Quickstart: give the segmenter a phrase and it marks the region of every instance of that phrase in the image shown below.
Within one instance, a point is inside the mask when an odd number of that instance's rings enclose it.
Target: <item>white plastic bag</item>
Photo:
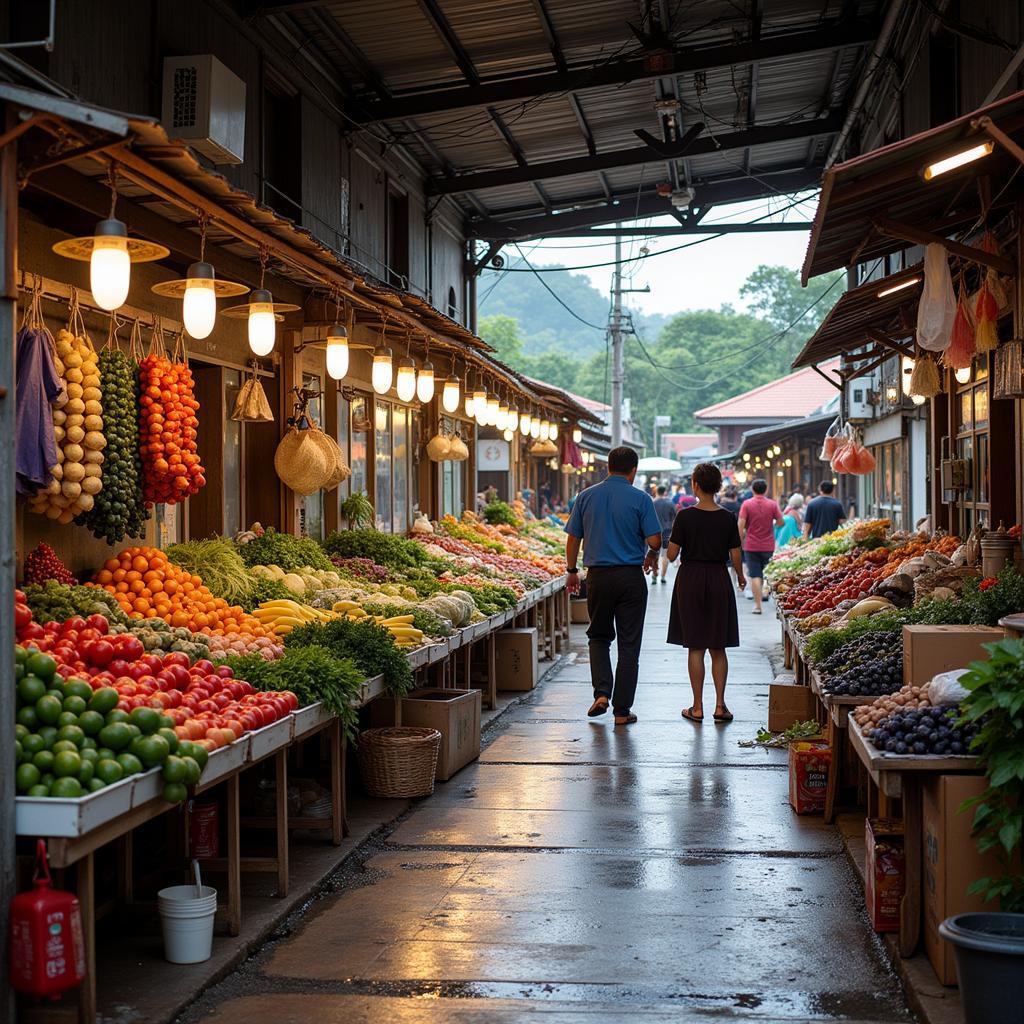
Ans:
[[[945,248],[939,243],[931,243],[926,248],[924,263],[924,284],[918,309],[917,332],[917,343],[924,349],[937,352],[944,351],[950,343],[956,311],[956,300]]]
[[[932,706],[958,705],[969,693],[957,680],[969,670],[965,668],[952,670],[934,675],[928,686],[928,697]]]

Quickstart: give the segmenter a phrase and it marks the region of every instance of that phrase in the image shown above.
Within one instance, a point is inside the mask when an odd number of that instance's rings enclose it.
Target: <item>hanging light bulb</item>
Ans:
[[[466,417],[471,419],[475,418],[475,402],[474,395],[468,392],[465,394],[464,405],[465,413]]]
[[[504,432],[508,430],[509,416],[509,409],[507,404],[503,403],[499,405],[495,425],[500,431]]]
[[[188,267],[183,302],[183,323],[186,331],[193,338],[199,340],[206,338],[212,333],[216,318],[216,292],[214,284],[215,271],[211,264],[203,262],[195,262]]]
[[[531,418],[530,429],[530,434],[531,438],[536,439],[540,438],[541,432],[541,422],[539,417],[535,416]]]
[[[503,437],[505,441],[510,442],[514,439],[515,435],[514,431],[509,429],[505,429],[503,433]]]
[[[399,399],[404,402],[409,402],[415,396],[417,383],[415,365],[412,359],[407,356],[399,360],[395,382],[396,393]]]
[[[473,405],[472,414],[478,425],[482,427],[486,426],[487,412],[487,393],[482,387],[478,386],[473,394]]]
[[[915,360],[911,357],[907,356],[903,356],[901,366],[901,385],[902,393],[906,396],[910,396],[910,384],[915,364]]]
[[[910,397],[914,405],[919,406],[923,405],[927,400],[926,396],[920,395],[915,394]]]
[[[546,419],[540,422],[539,434],[541,441],[547,441],[550,437],[550,424]]]
[[[433,365],[428,359],[424,363],[416,377],[416,395],[420,402],[426,404],[430,402],[434,396],[435,386],[435,378]]]
[[[954,371],[954,377],[959,384],[966,384],[970,382],[972,373],[972,367],[970,366],[958,368]]]
[[[578,445],[582,440],[582,431],[578,426],[573,428],[572,435],[572,439],[574,443]]]
[[[491,426],[495,426],[497,423],[499,407],[499,402],[496,396],[489,396],[486,403],[486,423],[483,425]]]
[[[250,294],[248,317],[248,340],[250,349],[256,356],[266,356],[274,349],[276,330],[276,317],[271,293],[264,289],[255,289]]]
[[[340,324],[335,324],[328,328],[326,352],[326,367],[328,375],[335,380],[341,380],[347,375],[349,367],[349,353],[348,334],[346,328]]]
[[[383,395],[390,390],[393,379],[393,368],[392,349],[380,345],[374,352],[371,375],[371,382],[375,393]]]
[[[532,417],[527,411],[521,414],[519,422],[519,428],[521,433],[524,437],[531,435]]]
[[[460,403],[460,382],[457,376],[451,375],[446,379],[442,390],[441,403],[443,408],[446,412],[453,413],[458,410]]]
[[[558,425],[556,421],[551,421],[549,428],[549,436],[551,441],[557,440],[559,431]]]
[[[508,424],[508,429],[513,432],[518,431],[520,419],[518,410],[514,407],[511,407],[509,411]]]

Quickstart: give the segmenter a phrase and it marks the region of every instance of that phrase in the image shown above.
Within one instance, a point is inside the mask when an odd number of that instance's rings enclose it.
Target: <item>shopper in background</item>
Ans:
[[[842,503],[833,497],[834,486],[831,480],[823,480],[819,486],[819,495],[808,503],[805,513],[803,527],[804,536],[818,538],[835,530],[847,518]]]
[[[667,642],[688,647],[688,672],[693,695],[691,707],[682,710],[682,716],[695,723],[703,722],[703,690],[705,678],[705,653],[710,650],[712,675],[716,693],[714,720],[720,723],[730,722],[733,716],[725,702],[725,692],[728,670],[727,648],[740,645],[736,602],[726,563],[732,561],[740,590],[745,586],[737,521],[731,513],[716,504],[715,497],[721,485],[721,471],[712,463],[702,463],[694,469],[692,483],[697,500],[693,506],[680,510],[675,519],[668,548],[669,561],[683,555],[674,588]]]
[[[738,518],[742,503],[739,498],[738,493],[735,487],[730,486],[725,488],[719,501],[720,506],[730,512]]]
[[[587,573],[587,604],[590,620],[588,631],[591,675],[595,699],[587,714],[592,718],[606,713],[611,702],[616,725],[629,725],[638,719],[631,709],[635,695],[647,599],[646,572],[656,572],[663,533],[652,499],[643,491],[633,486],[639,460],[634,449],[619,446],[608,454],[608,475],[604,481],[581,492],[565,527],[568,592],[575,595],[580,589],[578,558],[582,542]],[[613,675],[609,646],[617,639],[618,659]]]
[[[803,494],[795,493],[788,500],[786,508],[783,512],[783,526],[775,526],[775,547],[783,547],[802,536],[802,517],[801,513],[804,502]]]
[[[654,506],[661,526],[662,536],[662,541],[660,561],[660,583],[665,584],[668,565],[667,550],[669,539],[676,516],[676,508],[668,494],[667,489],[663,484],[657,487],[657,496],[654,501]],[[651,585],[656,585],[659,577],[659,573],[655,572],[651,576]]]
[[[744,502],[741,508],[738,521],[739,532],[742,542],[747,572],[750,579],[754,603],[753,614],[762,614],[764,568],[771,558],[775,548],[774,525],[784,526],[783,517],[777,503],[766,496],[767,482],[759,478],[752,482],[753,496]]]

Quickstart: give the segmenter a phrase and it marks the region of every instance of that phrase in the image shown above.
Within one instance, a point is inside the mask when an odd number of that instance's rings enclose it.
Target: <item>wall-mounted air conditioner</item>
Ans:
[[[182,140],[216,164],[239,164],[243,162],[245,130],[246,84],[214,56],[207,54],[165,58],[163,68],[162,123],[170,138]]]
[[[849,383],[848,414],[849,419],[873,419],[875,409],[873,400],[875,383],[874,377],[866,376],[854,379]]]

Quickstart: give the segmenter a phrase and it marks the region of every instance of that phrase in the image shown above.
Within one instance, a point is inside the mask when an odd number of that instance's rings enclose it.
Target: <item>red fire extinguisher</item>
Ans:
[[[86,975],[84,941],[79,902],[73,894],[52,889],[45,843],[41,838],[38,842],[33,891],[16,895],[11,904],[11,984],[17,990],[36,997],[56,998],[60,993],[81,983]]]

